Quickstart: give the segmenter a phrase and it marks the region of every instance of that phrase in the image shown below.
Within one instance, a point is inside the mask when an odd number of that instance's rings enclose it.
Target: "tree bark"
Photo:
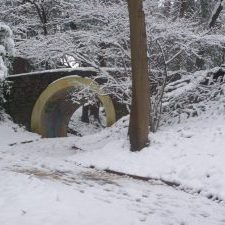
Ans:
[[[185,0],[181,0],[180,4],[180,8],[179,17],[181,18],[185,17],[185,13],[187,12],[187,6],[188,8],[187,1]]]
[[[82,112],[81,121],[87,123],[91,122],[89,120],[89,105],[87,106],[83,106],[82,108]]]
[[[210,2],[209,0],[200,0],[201,14],[201,20],[203,21],[207,21],[210,15],[210,9],[211,11]]]
[[[99,122],[100,124],[100,114],[99,109],[100,109],[98,105],[99,104],[94,104],[96,105],[90,105],[90,117],[92,115],[94,118],[94,120]]]
[[[129,129],[130,145],[131,151],[139,151],[143,148],[148,145],[149,141],[148,137],[149,133],[150,115],[150,104],[149,81],[148,74],[147,51],[147,43],[145,21],[145,16],[143,10],[143,0],[128,0],[128,4],[130,23],[131,54],[132,72],[132,103],[131,108]]]
[[[209,22],[209,28],[211,28],[215,25],[218,18],[219,18],[220,14],[223,9],[223,0],[219,0],[219,2],[215,7],[213,11],[212,15]]]

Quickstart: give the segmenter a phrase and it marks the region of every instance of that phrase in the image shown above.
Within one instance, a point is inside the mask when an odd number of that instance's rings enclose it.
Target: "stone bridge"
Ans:
[[[58,137],[67,135],[67,129],[69,121],[74,112],[86,102],[81,101],[80,104],[75,103],[70,99],[68,99],[68,93],[75,92],[79,89],[88,86],[88,89],[96,93],[105,110],[107,126],[112,125],[117,119],[126,114],[125,108],[123,105],[116,103],[115,99],[108,96],[103,93],[100,87],[100,85],[106,81],[98,79],[95,80],[91,79],[95,77],[99,74],[94,68],[80,68],[78,69],[60,69],[14,75],[7,77],[7,81],[9,81],[10,91],[5,93],[5,97],[6,101],[5,106],[6,111],[16,123],[23,125],[29,130],[39,133],[44,137]]]

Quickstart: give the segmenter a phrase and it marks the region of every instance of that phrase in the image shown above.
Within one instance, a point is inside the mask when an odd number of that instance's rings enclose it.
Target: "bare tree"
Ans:
[[[43,33],[45,36],[48,35],[47,25],[49,21],[49,18],[50,12],[49,8],[45,7],[45,2],[44,0],[40,1],[36,0],[23,0],[22,3],[22,4],[26,4],[27,3],[33,6],[34,7],[37,14],[40,20],[41,25],[43,30]]]
[[[131,54],[132,70],[132,100],[130,117],[129,132],[130,141],[131,147],[131,151],[139,151],[146,146],[149,142],[148,136],[149,132],[150,110],[150,104],[149,81],[148,74],[147,51],[147,40],[146,35],[145,16],[143,10],[143,0],[128,0],[128,4],[130,23]]]

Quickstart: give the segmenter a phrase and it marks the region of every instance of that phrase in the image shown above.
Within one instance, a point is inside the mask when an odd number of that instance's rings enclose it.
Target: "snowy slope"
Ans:
[[[127,173],[175,182],[184,188],[191,189],[196,192],[201,192],[202,195],[221,198],[225,200],[225,113],[216,113],[215,115],[211,114],[205,114],[200,117],[190,119],[183,123],[161,128],[161,130],[155,134],[150,134],[151,143],[150,147],[146,148],[141,153],[133,153],[129,152],[129,146],[126,137],[126,129],[122,129],[118,127],[114,128],[114,136],[106,131],[91,137],[85,137],[78,142],[77,146],[86,150],[80,154],[74,155],[73,160],[84,165],[93,165],[98,168],[115,170]]]
[[[225,114],[223,109],[215,113],[214,107],[211,112],[170,127],[163,127],[157,134],[150,134],[151,146],[138,153],[129,152],[127,133],[128,118],[124,118],[113,127],[104,130],[96,134],[82,137],[75,137],[52,139],[41,139],[38,135],[27,132],[8,120],[0,123],[0,225],[7,225],[72,225],[76,224],[87,225],[109,225],[113,224],[126,225],[152,224],[157,225],[225,225],[225,165]],[[88,168],[91,164],[99,169],[111,169],[128,173],[176,182],[182,186],[176,188],[168,186],[160,182],[152,181],[146,182],[110,174],[101,171]]]

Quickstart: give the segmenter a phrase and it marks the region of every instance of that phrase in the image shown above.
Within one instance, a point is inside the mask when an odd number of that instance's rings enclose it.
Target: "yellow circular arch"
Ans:
[[[114,107],[111,98],[103,92],[100,86],[94,81],[88,78],[84,78],[79,76],[74,75],[72,76],[68,76],[57,80],[50,84],[42,93],[36,102],[32,112],[31,121],[31,130],[34,132],[39,134],[43,137],[49,138],[50,137],[63,137],[67,136],[67,132],[68,124],[72,115],[84,102],[74,103],[71,98],[67,98],[71,92],[77,89],[86,88],[91,91],[97,94],[97,96],[104,108],[106,113],[106,125],[111,126],[116,120],[116,116]]]

